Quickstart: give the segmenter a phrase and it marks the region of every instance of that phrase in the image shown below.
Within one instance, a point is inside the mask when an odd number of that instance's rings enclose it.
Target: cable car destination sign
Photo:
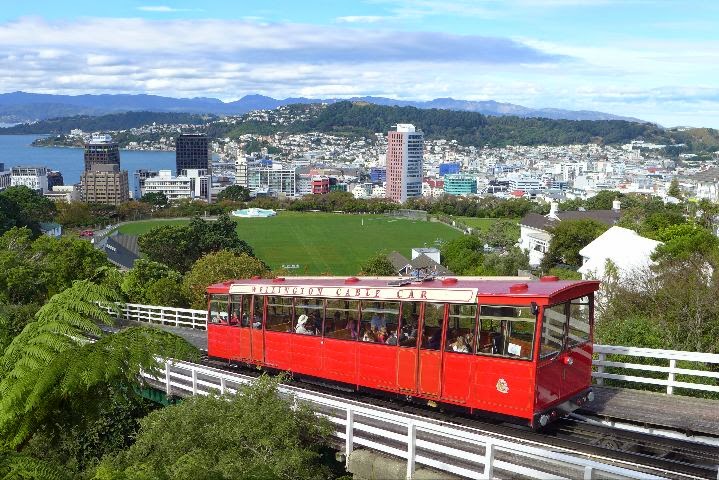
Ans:
[[[438,302],[465,303],[475,303],[477,295],[477,290],[468,288],[413,288],[408,286],[404,287],[364,287],[301,285],[270,285],[266,284],[254,285],[233,284],[230,288],[230,294],[278,295],[282,296],[327,298],[388,301],[407,300]]]

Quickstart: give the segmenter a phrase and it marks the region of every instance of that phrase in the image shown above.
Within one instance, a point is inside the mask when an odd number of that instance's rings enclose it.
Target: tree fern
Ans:
[[[156,355],[179,358],[189,358],[196,354],[196,350],[179,337],[157,329],[136,327],[103,337],[98,323],[111,324],[113,320],[107,309],[112,310],[119,297],[115,290],[87,281],[78,281],[69,289],[52,297],[36,314],[36,320],[27,325],[5,350],[0,360],[0,434],[10,446],[16,447],[26,441],[36,429],[49,419],[53,411],[62,401],[71,399],[76,393],[85,392],[104,384],[136,384],[140,370],[157,371]],[[95,343],[89,342],[88,335],[100,337]]]
[[[29,455],[4,450],[0,450],[0,480],[34,480],[38,479],[49,480],[62,480],[69,479],[69,475],[50,463],[40,460]]]

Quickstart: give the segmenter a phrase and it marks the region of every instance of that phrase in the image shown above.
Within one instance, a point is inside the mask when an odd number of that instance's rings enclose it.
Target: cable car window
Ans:
[[[328,299],[326,303],[326,317],[328,321],[325,330],[325,337],[330,338],[348,340],[357,340],[359,329],[359,301],[353,300],[344,300]]]
[[[401,319],[400,346],[415,348],[417,347],[418,330],[421,302],[402,302],[401,313]]]
[[[590,341],[590,312],[591,304],[590,297],[587,296],[571,300],[569,311],[569,317],[568,346],[573,346],[588,342]]]
[[[228,295],[219,294],[221,295],[212,295],[210,300],[209,309],[209,316],[211,323],[220,324],[228,324]]]
[[[423,325],[421,349],[430,350],[439,350],[441,346],[441,342],[444,319],[445,308],[445,304],[431,303],[425,303],[424,314],[424,321]]]
[[[567,303],[544,308],[542,324],[541,345],[540,354],[541,358],[547,358],[556,355],[562,351],[564,344],[565,328],[567,321]]]
[[[230,311],[229,320],[229,324],[233,326],[239,325],[240,321],[242,306],[242,295],[230,295],[230,300],[229,313]]]
[[[266,322],[266,330],[281,332],[292,332],[292,298],[289,298],[277,296],[268,296],[267,299]]]
[[[476,304],[450,304],[447,324],[446,345],[446,350],[451,352],[460,353],[471,353],[473,349],[474,338],[477,314],[478,309]]]
[[[258,329],[262,328],[263,315],[264,305],[264,296],[254,296],[253,303],[252,328]]]
[[[310,335],[320,335],[322,330],[322,325],[324,317],[324,300],[315,298],[296,298],[294,309],[295,319],[293,324],[294,332],[299,334]]]
[[[360,340],[367,342],[371,342],[390,345],[397,345],[397,333],[399,321],[400,302],[389,302],[361,301],[361,309]]]
[[[533,349],[536,318],[531,312],[531,306],[505,306],[484,305],[480,306],[479,324],[479,333],[476,344],[476,354],[498,356],[531,360]]]

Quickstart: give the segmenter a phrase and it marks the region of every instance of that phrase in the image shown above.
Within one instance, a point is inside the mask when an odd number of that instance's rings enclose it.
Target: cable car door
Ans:
[[[442,303],[424,303],[424,312],[421,324],[421,336],[419,352],[419,364],[418,389],[420,394],[437,397],[441,396],[442,378],[442,365],[444,330],[446,318],[446,305]]]
[[[237,339],[238,355],[240,359],[249,361],[251,356],[251,342],[249,324],[249,311],[250,295],[231,295],[231,310],[230,325],[237,327]]]
[[[541,326],[539,356],[538,361],[536,387],[536,407],[541,409],[560,399],[562,395],[562,383],[564,379],[564,351],[567,317],[566,304],[559,304],[554,306],[543,308]]]
[[[252,314],[249,316],[251,344],[251,360],[256,363],[264,363],[264,346],[263,323],[264,297],[260,296],[254,296],[251,308]],[[250,308],[249,301],[248,303],[248,308]],[[249,299],[251,297],[247,296],[245,297]]]
[[[398,336],[399,344],[397,351],[398,358],[397,363],[397,388],[402,392],[408,394],[416,394],[418,385],[417,375],[418,371],[418,350],[419,322],[421,311],[421,302],[403,302],[401,309],[401,319],[400,332]]]

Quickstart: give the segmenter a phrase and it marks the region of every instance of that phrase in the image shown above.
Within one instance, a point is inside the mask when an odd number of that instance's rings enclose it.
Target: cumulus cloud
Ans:
[[[141,6],[137,7],[137,10],[146,12],[163,13],[188,12],[193,11],[203,11],[200,9],[176,8],[165,5],[149,5],[145,6]]]

